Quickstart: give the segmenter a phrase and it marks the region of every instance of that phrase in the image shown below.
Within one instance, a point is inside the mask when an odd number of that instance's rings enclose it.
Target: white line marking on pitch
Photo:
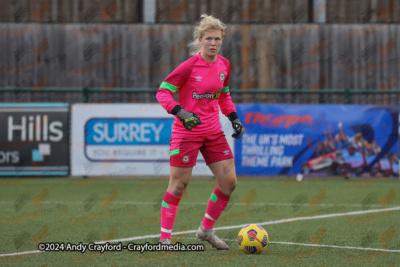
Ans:
[[[331,245],[313,244],[298,243],[288,242],[280,242],[276,241],[274,242],[269,242],[272,243],[276,244],[293,245],[303,246],[320,247],[334,248],[345,249],[366,250],[371,251],[376,251],[389,252],[400,253],[400,250],[378,249],[380,248],[367,248],[359,247],[343,246]]]
[[[358,247],[344,246],[330,245],[316,244],[310,244],[302,243],[286,242],[274,241],[273,243],[271,240],[270,244],[277,244],[290,245],[301,246],[320,247],[332,248],[345,249],[365,250],[370,251],[376,251],[389,252],[400,253],[400,250],[391,250],[387,249],[371,248]],[[237,240],[227,239],[223,239],[221,240],[228,241],[237,242]],[[191,238],[189,239],[194,239],[198,240],[195,238]]]
[[[342,213],[329,214],[323,215],[302,217],[283,219],[265,222],[257,223],[255,224],[262,225],[270,225],[298,221],[329,218],[336,217],[349,216],[362,214],[375,213],[387,211],[395,211],[400,210],[400,206],[398,207],[389,208],[383,209],[379,209],[363,211],[357,211]],[[157,234],[153,235],[150,235],[133,237],[129,238],[117,239],[105,241],[93,242],[99,244],[108,242],[111,243],[124,242],[154,238],[159,238],[161,234]],[[14,256],[39,253],[43,251],[36,250],[30,251],[19,252],[4,254],[0,254],[0,257]],[[248,224],[249,223],[245,224],[239,225],[220,227],[214,228],[215,231],[219,230],[236,229],[242,228]],[[175,232],[171,235],[178,235],[194,233],[198,230],[190,230],[189,231]],[[397,252],[399,251],[383,250],[381,251],[393,252]]]

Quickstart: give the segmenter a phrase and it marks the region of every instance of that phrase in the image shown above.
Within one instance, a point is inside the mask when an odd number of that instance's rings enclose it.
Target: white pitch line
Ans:
[[[12,253],[4,254],[0,254],[0,257],[8,257],[17,256],[24,255],[35,254],[45,252],[43,251],[36,250],[34,251],[28,251],[20,252]]]
[[[251,203],[247,205],[249,206],[254,205],[259,206],[263,205],[272,206],[313,206],[309,202],[303,203],[269,203],[266,202],[262,203]],[[148,202],[126,201],[114,201],[113,204],[124,204],[147,205],[155,205],[161,203]],[[364,204],[361,203],[359,204],[341,203],[322,203],[317,206],[337,206],[360,207]],[[75,201],[67,202],[46,201],[42,204],[55,204],[55,205],[59,204],[80,205],[84,205],[84,201],[80,202]],[[205,202],[183,202],[178,205],[203,205],[205,206],[209,203]],[[14,201],[0,201],[0,205],[14,205]],[[378,204],[369,204],[368,207],[382,207],[382,205]],[[242,205],[242,203],[233,203],[230,205]],[[391,205],[396,205],[394,204],[388,204]]]
[[[395,211],[400,210],[400,206],[391,208],[362,211],[355,211],[351,212],[330,214],[314,216],[301,217],[284,219],[265,222],[257,223],[255,224],[262,225],[270,225],[298,221],[318,219],[323,219],[327,218],[336,217],[349,216],[362,214],[375,213],[387,211]],[[93,242],[99,244],[108,242],[111,243],[126,242],[130,241],[147,239],[154,238],[159,238],[161,234],[156,234],[152,235],[140,236],[135,237],[103,241]],[[14,256],[39,253],[43,251],[36,250],[30,251],[19,252],[4,254],[0,254],[0,257]],[[214,228],[215,231],[219,230],[236,229],[242,228],[249,224],[238,225],[221,227]],[[194,233],[198,230],[190,230],[188,231],[175,232],[171,235],[178,235]],[[390,252],[392,251],[384,250]]]
[[[272,243],[276,244],[293,245],[303,246],[320,247],[334,248],[345,249],[363,250],[374,251],[378,251],[387,252],[400,253],[400,250],[378,249],[380,248],[367,248],[359,247],[343,246],[331,245],[313,244],[298,243],[288,242],[280,242],[276,241],[274,242],[269,242]]]
[[[344,249],[365,250],[370,251],[378,251],[387,252],[400,253],[400,250],[391,250],[387,249],[371,248],[358,247],[344,246],[330,245],[316,244],[298,243],[290,242],[285,242],[275,241],[273,242],[268,242],[271,244],[276,244],[291,245],[300,246],[319,247],[333,248]],[[237,242],[237,240],[227,239],[221,239],[225,241]],[[194,238],[189,238],[192,239],[196,239]]]

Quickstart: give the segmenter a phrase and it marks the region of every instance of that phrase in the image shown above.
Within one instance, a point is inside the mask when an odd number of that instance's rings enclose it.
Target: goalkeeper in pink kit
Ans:
[[[180,199],[189,183],[199,150],[205,159],[206,163],[213,173],[218,185],[212,192],[204,218],[196,234],[196,238],[208,242],[217,249],[229,249],[228,245],[216,236],[213,230],[214,224],[226,207],[237,182],[233,155],[219,123],[219,106],[223,114],[229,118],[236,133],[231,136],[239,138],[244,134],[244,129],[236,113],[229,91],[230,62],[218,54],[223,41],[223,36],[227,27],[220,21],[212,16],[202,15],[201,20],[195,31],[195,40],[190,44],[192,57],[177,67],[162,83],[157,93],[157,99],[169,114],[176,115],[170,141],[170,178],[169,185],[163,199],[161,209],[161,234],[160,243],[165,244],[170,244],[172,231]],[[179,104],[173,99],[172,94],[179,92]]]

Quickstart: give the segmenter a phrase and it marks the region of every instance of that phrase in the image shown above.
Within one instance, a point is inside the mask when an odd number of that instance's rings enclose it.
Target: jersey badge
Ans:
[[[186,155],[182,157],[182,161],[185,163],[188,163],[190,161],[190,157],[187,155]]]
[[[224,72],[220,72],[219,77],[221,82],[223,82],[225,79],[225,73]]]

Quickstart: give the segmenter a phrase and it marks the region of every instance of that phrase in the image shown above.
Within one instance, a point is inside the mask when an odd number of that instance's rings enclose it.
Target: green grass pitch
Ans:
[[[207,243],[196,240],[194,234],[184,232],[198,229],[204,215],[209,197],[216,184],[213,178],[192,178],[185,194],[182,198],[173,230],[184,234],[172,236],[172,242],[181,242],[185,244],[206,244],[204,252],[112,252],[101,253],[95,252],[51,252],[5,256],[5,254],[37,250],[37,244],[43,242],[87,243],[105,240],[115,240],[159,234],[161,201],[169,181],[164,178],[142,178],[132,179],[116,178],[111,179],[101,178],[74,179],[68,178],[0,178],[0,266],[7,266],[215,266],[398,266],[400,262],[400,209],[386,210],[392,208],[400,207],[399,181],[380,179],[355,180],[333,179],[311,179],[296,183],[293,177],[257,178],[239,177],[237,187],[226,209],[216,224],[216,228],[227,227],[215,232],[230,245],[230,251],[217,251]],[[271,222],[263,225],[269,235],[270,243],[263,253],[256,255],[245,254],[239,249],[236,240],[242,224]],[[124,242],[146,243],[157,243],[159,238],[144,238]],[[360,213],[343,216],[329,216],[355,211]],[[300,218],[291,222],[275,222],[287,218]],[[369,248],[396,250],[391,252],[375,250]],[[370,213],[378,208],[383,211]],[[305,220],[301,217],[316,217]]]

